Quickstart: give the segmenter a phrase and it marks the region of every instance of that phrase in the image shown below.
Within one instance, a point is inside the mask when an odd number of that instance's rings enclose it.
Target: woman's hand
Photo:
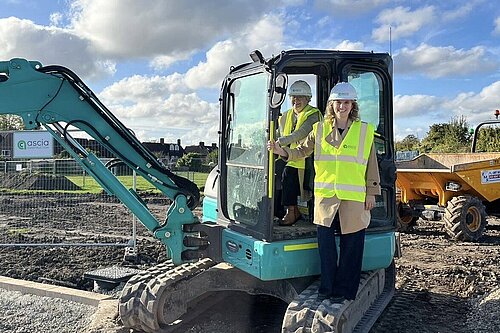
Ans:
[[[273,140],[269,140],[267,144],[267,147],[269,151],[272,151],[277,154],[286,158],[288,155],[286,151],[282,148],[278,142]]]
[[[373,195],[366,195],[365,202],[365,210],[370,210],[374,208],[375,206],[375,196]]]

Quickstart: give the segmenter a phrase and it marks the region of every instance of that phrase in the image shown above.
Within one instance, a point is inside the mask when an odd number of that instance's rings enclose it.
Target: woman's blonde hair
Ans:
[[[330,100],[327,104],[325,112],[325,120],[326,120],[332,124],[335,117],[333,105],[335,101],[334,100]],[[359,113],[359,107],[357,101],[352,100],[352,108],[349,114],[349,118],[350,120],[355,121],[360,120]]]

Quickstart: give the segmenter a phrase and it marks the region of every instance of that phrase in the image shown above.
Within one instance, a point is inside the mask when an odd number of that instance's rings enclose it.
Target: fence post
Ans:
[[[133,249],[133,253],[137,255],[136,244],[136,238],[137,220],[136,215],[132,213],[132,237]],[[136,192],[137,184],[137,174],[135,170],[133,170],[133,188],[134,192]]]

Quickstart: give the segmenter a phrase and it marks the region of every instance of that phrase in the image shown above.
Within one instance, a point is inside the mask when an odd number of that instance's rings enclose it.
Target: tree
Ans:
[[[500,152],[500,127],[496,127],[490,126],[491,127],[480,128],[476,145],[476,152]]]
[[[420,141],[415,135],[411,134],[404,138],[400,141],[395,142],[396,150],[399,151],[408,151],[419,150],[420,142]]]
[[[465,152],[469,151],[471,142],[471,134],[465,117],[461,116],[460,117],[451,119],[449,123],[434,124],[430,126],[430,129],[426,136],[422,141],[420,147],[422,152],[441,153],[450,153]]]
[[[0,115],[0,130],[19,130],[23,128],[23,122],[21,117],[19,116],[7,114],[8,115]]]
[[[180,158],[177,161],[176,166],[179,167],[187,167],[190,169],[188,170],[196,171],[200,171],[202,164],[202,157],[201,155],[197,153],[192,152],[184,155]]]
[[[218,149],[216,149],[212,151],[207,155],[207,161],[209,164],[211,163],[215,165],[218,164]]]

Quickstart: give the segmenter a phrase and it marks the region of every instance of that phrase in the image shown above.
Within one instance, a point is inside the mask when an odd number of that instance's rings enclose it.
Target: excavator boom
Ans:
[[[36,129],[43,125],[53,136],[108,193],[116,195],[149,230],[166,245],[168,253],[175,264],[183,263],[182,254],[187,250],[193,250],[183,245],[183,225],[199,223],[191,210],[198,205],[200,195],[197,185],[173,173],[162,164],[155,157],[99,100],[75,73],[62,66],[42,66],[40,62],[17,59],[0,62],[0,114],[12,114],[22,117],[25,129]],[[67,130],[71,127],[75,127],[85,132],[113,153],[120,162],[127,165],[172,200],[164,221],[159,221],[153,216],[144,203],[134,192],[124,187],[102,162],[93,154],[83,149]]]

